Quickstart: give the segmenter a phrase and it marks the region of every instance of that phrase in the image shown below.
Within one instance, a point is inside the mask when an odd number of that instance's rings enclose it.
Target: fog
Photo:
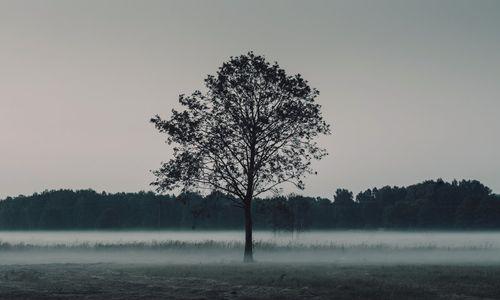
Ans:
[[[229,263],[242,261],[244,232],[236,231],[53,231],[0,231],[0,264],[86,263],[169,264],[192,263]],[[444,232],[432,231],[428,232],[366,231],[316,231],[297,233],[277,233],[266,231],[258,231],[254,233],[255,247],[255,257],[258,262],[301,263],[375,264],[500,264],[500,232]]]

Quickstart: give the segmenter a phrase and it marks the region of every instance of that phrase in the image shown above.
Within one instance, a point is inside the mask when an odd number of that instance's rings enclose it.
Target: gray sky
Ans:
[[[205,76],[214,72],[228,57],[252,50],[278,63],[290,73],[300,73],[322,93],[317,100],[323,105],[325,118],[333,125],[334,134],[321,140],[331,155],[316,165],[319,175],[308,178],[305,195],[331,196],[336,188],[343,187],[358,191],[369,187],[387,185],[406,185],[433,178],[468,178],[481,180],[497,193],[500,189],[500,1],[399,1],[89,1],[0,1],[0,197],[61,188],[91,188],[113,192],[149,189],[148,183],[153,179],[148,170],[157,168],[162,160],[168,160],[171,152],[148,121],[156,112],[165,117],[177,103],[177,95],[201,88]]]

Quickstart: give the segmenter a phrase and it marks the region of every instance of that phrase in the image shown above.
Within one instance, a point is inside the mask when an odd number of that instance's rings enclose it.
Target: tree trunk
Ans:
[[[245,213],[245,243],[244,258],[244,262],[247,263],[253,262],[253,242],[252,231],[253,229],[251,207],[251,201],[246,201],[244,209]]]

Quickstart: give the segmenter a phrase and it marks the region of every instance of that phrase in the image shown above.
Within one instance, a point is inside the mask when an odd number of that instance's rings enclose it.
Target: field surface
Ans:
[[[5,299],[197,299],[500,299],[500,266],[392,265],[364,265],[259,263],[249,264],[232,263],[186,264],[119,264],[98,263],[94,264],[42,264],[20,265],[0,265],[0,298]]]
[[[106,232],[84,231],[62,232],[27,231],[0,232],[0,299],[261,299],[500,299],[500,232],[437,232],[345,231],[315,231],[291,235],[268,232],[256,232],[255,255],[257,262],[252,264],[241,264],[243,250],[242,231],[112,231]]]

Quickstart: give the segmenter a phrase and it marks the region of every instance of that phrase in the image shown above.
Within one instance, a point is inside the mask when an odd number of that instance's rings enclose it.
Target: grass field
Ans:
[[[255,264],[241,264],[243,249],[240,232],[118,232],[4,232],[0,241],[0,299],[399,299],[500,299],[500,235],[496,232],[475,232],[471,233],[449,232],[365,232],[361,231],[331,232],[313,232],[301,234],[298,238],[282,237],[260,232],[261,238],[255,242]]]
[[[51,264],[25,265],[0,265],[0,298],[5,299],[156,299],[160,298],[173,299],[496,299],[500,298],[500,266],[392,265],[388,266],[380,265],[365,266],[361,265],[258,263],[249,264],[229,263],[231,264],[168,264],[162,265],[140,264]]]

